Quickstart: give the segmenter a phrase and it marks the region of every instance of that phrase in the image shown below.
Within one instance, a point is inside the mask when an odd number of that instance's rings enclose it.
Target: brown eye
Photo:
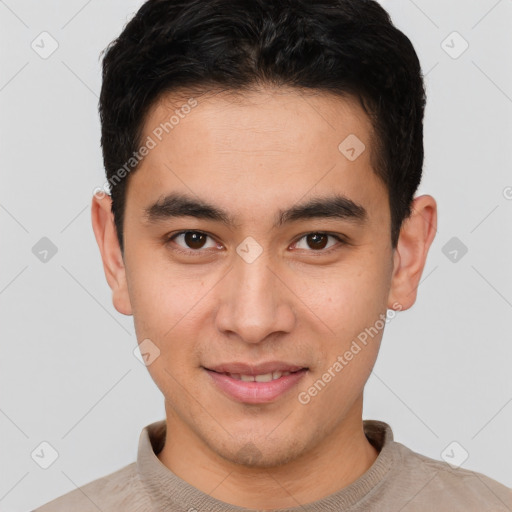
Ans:
[[[313,249],[324,249],[327,244],[328,235],[317,233],[312,233],[314,234],[310,234],[306,237],[308,245]]]
[[[187,246],[192,249],[201,249],[205,243],[206,237],[203,233],[193,232],[186,232],[184,235],[184,240]]]
[[[183,231],[176,234],[169,238],[169,242],[173,242],[179,247],[190,252],[203,252],[202,249],[209,248],[215,248],[216,244],[214,240],[208,235],[204,233],[196,231]],[[209,246],[205,245],[208,241],[209,238],[211,241]]]
[[[337,241],[339,246],[345,243],[343,239],[336,235],[327,233],[317,232],[313,232],[305,235],[294,244],[295,248],[301,249],[305,249],[310,252],[329,252],[330,248],[336,245]],[[329,245],[329,238],[335,241]]]

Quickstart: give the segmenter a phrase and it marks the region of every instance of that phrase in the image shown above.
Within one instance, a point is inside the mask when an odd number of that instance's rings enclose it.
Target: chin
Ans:
[[[298,458],[302,453],[304,448],[297,440],[287,439],[273,439],[271,442],[268,438],[264,438],[259,441],[252,439],[245,442],[237,436],[236,446],[231,442],[229,446],[212,447],[219,456],[228,461],[235,464],[250,468],[268,469],[284,465]]]

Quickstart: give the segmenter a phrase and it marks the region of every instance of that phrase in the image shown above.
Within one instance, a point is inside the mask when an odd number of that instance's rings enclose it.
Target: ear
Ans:
[[[116,232],[114,220],[114,216],[111,210],[112,201],[110,196],[102,192],[94,195],[92,200],[91,213],[92,224],[96,240],[99,247],[103,264],[105,275],[108,283],[112,291],[112,296],[113,304],[117,311],[125,315],[132,315],[132,310],[128,292],[125,267]]]
[[[405,220],[402,226],[397,246],[394,252],[394,266],[388,303],[388,308],[396,310],[407,310],[416,302],[417,291],[426,261],[427,254],[437,230],[437,205],[435,199],[427,194],[414,199],[411,216]]]

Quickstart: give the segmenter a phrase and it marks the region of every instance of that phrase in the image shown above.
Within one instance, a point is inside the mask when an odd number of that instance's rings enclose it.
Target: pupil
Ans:
[[[201,248],[204,243],[204,239],[205,235],[201,233],[193,232],[189,232],[185,233],[185,241],[186,243],[190,248],[197,249]]]
[[[312,246],[310,243],[310,247],[318,249],[322,249],[326,246],[327,240],[327,236],[323,234],[321,234],[315,233],[317,234],[308,235],[308,244],[312,239],[313,241]]]

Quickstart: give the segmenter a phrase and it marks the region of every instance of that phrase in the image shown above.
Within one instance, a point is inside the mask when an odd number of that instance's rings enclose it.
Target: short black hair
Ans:
[[[123,222],[125,207],[128,161],[135,171],[138,160],[132,157],[141,145],[142,128],[149,110],[165,93],[188,91],[199,95],[217,91],[244,92],[262,85],[285,86],[313,92],[324,92],[357,99],[371,120],[373,131],[371,158],[373,171],[380,177],[388,190],[391,219],[391,244],[395,249],[403,220],[411,215],[411,205],[422,176],[423,158],[423,119],[426,100],[423,77],[417,55],[409,38],[394,26],[389,15],[378,2],[368,0],[147,0],[125,27],[121,34],[104,51],[101,95],[99,103],[102,151],[118,239],[123,252]]]

